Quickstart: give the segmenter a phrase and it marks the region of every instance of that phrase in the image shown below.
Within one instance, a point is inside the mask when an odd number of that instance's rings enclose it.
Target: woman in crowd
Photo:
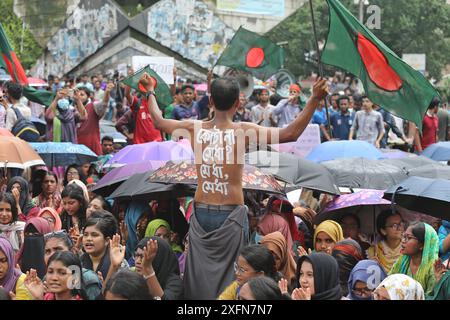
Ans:
[[[60,213],[62,209],[61,203],[62,199],[61,200],[61,195],[58,190],[59,187],[57,175],[51,171],[47,171],[44,176],[41,185],[42,192],[36,197],[32,201],[37,207],[42,208],[50,207]]]
[[[337,245],[333,248],[332,255],[338,263],[339,267],[339,276],[342,293],[344,296],[348,296],[348,281],[352,270],[357,263],[363,259],[362,251],[360,246],[355,240],[351,239],[345,239],[335,244]]]
[[[294,289],[291,296],[293,300],[342,300],[342,293],[339,281],[339,269],[337,261],[329,254],[322,252],[314,252],[314,253],[300,257],[297,264],[297,269],[296,276],[298,288]],[[284,294],[285,290],[281,290]]]
[[[332,251],[336,243],[343,240],[343,232],[341,226],[337,222],[330,220],[326,220],[319,224],[315,230],[314,235],[313,242],[314,248],[316,252],[324,252],[330,255],[332,254]]]
[[[105,198],[100,195],[97,195],[90,201],[86,211],[86,218],[88,219],[92,213],[93,212],[99,210],[104,210],[110,212],[111,212],[111,207],[109,203],[105,200]]]
[[[55,209],[51,207],[45,207],[40,210],[38,217],[40,217],[48,221],[52,230],[53,231],[57,231],[61,230],[62,226],[62,223],[59,215]]]
[[[273,256],[275,261],[275,268],[285,280],[286,278],[291,286],[295,281],[296,263],[287,246],[287,243],[284,237],[279,231],[265,235],[259,243],[269,249]]]
[[[84,228],[86,221],[86,212],[87,204],[86,199],[81,188],[76,185],[67,185],[64,189],[61,195],[64,209],[61,214],[62,228],[69,232],[70,232],[72,228],[76,229],[76,233],[79,233]]]
[[[267,276],[277,281],[279,280],[275,269],[275,261],[271,252],[265,247],[261,245],[251,245],[242,249],[235,265],[236,280],[226,288],[218,298],[220,300],[237,300],[238,298],[239,292],[243,285],[250,279],[261,276]]]
[[[101,272],[104,279],[107,279],[110,268],[112,266],[111,253],[113,248],[110,246],[110,242],[118,232],[117,220],[109,213],[99,217],[95,217],[91,216],[87,221],[84,229],[82,241],[84,252],[85,252],[81,257],[82,266],[87,269],[92,270],[96,273]],[[119,267],[127,268],[129,266],[123,258],[119,263]]]
[[[442,259],[438,259],[434,264],[435,280],[435,285],[431,294],[426,296],[426,300],[450,300],[450,278],[449,265],[449,261],[442,263]]]
[[[293,240],[288,222],[284,218],[277,214],[267,213],[266,212],[259,222],[257,226],[257,233],[255,237],[256,243],[260,242],[263,236],[278,231],[283,235],[286,240],[287,246],[292,256],[294,256],[294,247]]]
[[[90,202],[89,192],[85,183],[82,181],[78,179],[72,179],[67,185],[75,184],[83,190],[83,194],[85,198],[87,204],[88,203]]]
[[[179,244],[171,242],[171,228],[168,222],[162,219],[157,219],[150,221],[146,229],[145,236],[146,237],[159,237],[167,241],[167,242],[171,247],[174,253],[179,254],[183,253],[183,249]]]
[[[420,283],[426,294],[430,294],[432,291],[435,284],[434,265],[435,261],[438,259],[439,245],[439,240],[436,232],[433,227],[423,222],[416,222],[407,228],[407,229],[403,235],[401,245],[401,254],[402,254],[393,267],[389,274],[404,274],[409,276]]]
[[[290,300],[290,297],[286,294],[282,294],[276,282],[271,278],[264,276],[252,278],[242,286],[241,291],[240,289],[238,300]]]
[[[178,261],[173,251],[167,242],[159,237],[143,238],[138,245],[134,255],[135,261],[135,271],[145,279],[151,295],[152,299],[173,300],[183,299],[183,283],[180,276]]]
[[[87,296],[83,289],[83,278],[81,275],[81,269],[82,271],[80,260],[76,254],[68,251],[60,251],[52,255],[49,260],[46,275],[46,287],[36,274],[36,270],[32,269],[27,274],[25,281],[25,285],[35,300],[87,300]]]
[[[351,300],[372,300],[374,291],[378,286],[387,276],[383,268],[379,264],[379,263],[373,260],[360,260],[355,266],[351,272],[348,281],[348,294],[347,298]]]
[[[402,236],[405,226],[405,224],[400,214],[392,211],[393,210],[387,210],[380,213],[377,218],[376,223],[379,238],[374,245],[369,248],[367,254],[368,259],[377,261],[384,269],[387,274],[402,253],[400,253]]]
[[[19,219],[26,222],[26,220],[37,215],[39,213],[39,209],[33,204],[30,198],[29,187],[27,180],[19,176],[17,176],[10,179],[7,185],[6,192],[11,192],[15,200]]]
[[[25,273],[31,269],[35,269],[39,278],[43,279],[46,269],[44,258],[44,235],[52,231],[50,224],[47,220],[37,217],[29,219],[24,230],[25,239],[24,237],[24,242],[17,256],[17,262]]]
[[[12,194],[8,192],[0,193],[0,235],[5,237],[9,240],[15,252],[19,251],[19,250],[23,243],[24,239],[24,234],[25,222],[21,221],[18,221],[18,214],[17,209],[16,202]]]
[[[8,294],[11,292],[16,296],[16,300],[31,300],[32,298],[25,286],[24,282],[26,275],[16,268],[15,257],[15,253],[13,248],[9,240],[1,236],[0,237],[0,286],[3,287]]]
[[[343,216],[340,220],[340,224],[343,230],[344,238],[351,238],[357,242],[360,246],[362,250],[364,259],[366,255],[365,253],[370,246],[370,242],[368,241],[366,236],[361,233],[361,223],[359,218],[357,215],[348,213]]]
[[[284,218],[288,223],[292,239],[295,243],[294,252],[296,252],[295,247],[301,245],[303,246],[305,243],[304,233],[300,233],[297,225],[293,211],[293,207],[288,200],[284,199],[279,199],[275,197],[271,197],[269,200],[268,205],[272,214],[278,214]]]
[[[127,270],[121,270],[114,275],[106,284],[104,292],[104,300],[152,300],[147,284],[144,278],[140,275],[134,272]]]
[[[384,279],[376,289],[374,293],[374,300],[424,300],[424,291],[420,283],[408,276],[403,274],[393,274]]]
[[[45,253],[44,257],[45,265],[48,266],[48,263],[51,256],[57,252],[66,251],[74,251],[74,245],[71,239],[68,234],[64,231],[59,231],[48,234],[44,236],[45,246]],[[82,268],[83,288],[89,300],[94,300],[101,294],[102,284],[100,279],[98,275],[91,270]]]
[[[81,170],[80,170],[78,165],[74,164],[70,165],[66,168],[66,170],[64,176],[63,186],[65,187],[71,181],[76,179],[81,180],[83,180],[85,177],[81,174]]]

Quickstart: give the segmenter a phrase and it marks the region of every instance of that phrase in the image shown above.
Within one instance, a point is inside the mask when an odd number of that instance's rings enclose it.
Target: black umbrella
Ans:
[[[424,166],[429,165],[437,164],[438,162],[423,156],[413,156],[409,157],[393,159],[385,159],[379,160],[380,162],[391,165],[395,166],[404,170],[407,171],[411,169]]]
[[[192,186],[186,185],[155,183],[148,182],[148,177],[154,172],[150,171],[150,172],[135,174],[120,185],[110,196],[110,198],[129,199],[131,198],[136,199],[155,200],[175,198],[194,194],[196,188]]]
[[[408,176],[414,176],[427,178],[434,179],[446,179],[450,180],[450,166],[438,163],[433,163],[427,165],[415,168],[408,170]]]
[[[406,170],[380,160],[374,160],[363,158],[343,158],[330,161],[322,162],[322,165],[326,167],[331,173],[339,187],[370,189],[384,190],[399,183],[407,178]]]
[[[385,192],[384,198],[389,200],[405,208],[430,215],[441,219],[450,220],[450,180],[436,179],[432,179],[417,177],[410,177],[399,184],[392,187]]]
[[[331,194],[339,195],[340,193],[333,177],[325,167],[321,165],[308,160],[303,159],[291,154],[285,153],[271,152],[262,150],[246,154],[246,163],[256,167],[267,173],[272,174],[276,177],[295,186],[286,187],[286,192],[303,187],[308,189],[315,190]]]

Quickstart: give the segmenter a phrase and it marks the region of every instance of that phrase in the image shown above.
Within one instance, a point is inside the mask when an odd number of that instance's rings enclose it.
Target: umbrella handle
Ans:
[[[402,187],[404,186],[400,186],[396,188],[393,193],[391,201],[391,210],[393,214],[394,214],[396,210],[395,209],[395,197],[397,192],[402,191],[406,191],[409,189]]]

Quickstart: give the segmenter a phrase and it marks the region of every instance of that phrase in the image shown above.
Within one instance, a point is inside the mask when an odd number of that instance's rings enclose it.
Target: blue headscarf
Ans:
[[[149,211],[150,209],[147,201],[140,201],[132,200],[127,209],[125,215],[125,222],[127,226],[128,232],[128,237],[126,245],[126,251],[127,255],[132,255],[135,251],[138,244],[137,234],[137,230],[136,226],[139,219],[144,211]],[[130,256],[126,257],[129,258]]]
[[[348,289],[349,293],[347,297],[351,300],[372,300],[372,297],[363,298],[356,295],[352,292],[357,281],[366,282],[369,289],[376,289],[381,282],[387,277],[386,273],[379,263],[373,260],[360,260],[355,266],[352,270],[348,280]]]

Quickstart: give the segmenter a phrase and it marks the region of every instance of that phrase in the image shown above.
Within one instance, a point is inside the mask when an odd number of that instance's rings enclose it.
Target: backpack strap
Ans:
[[[21,110],[19,110],[13,106],[12,108],[15,113],[18,120],[20,120],[24,118],[20,111]]]

